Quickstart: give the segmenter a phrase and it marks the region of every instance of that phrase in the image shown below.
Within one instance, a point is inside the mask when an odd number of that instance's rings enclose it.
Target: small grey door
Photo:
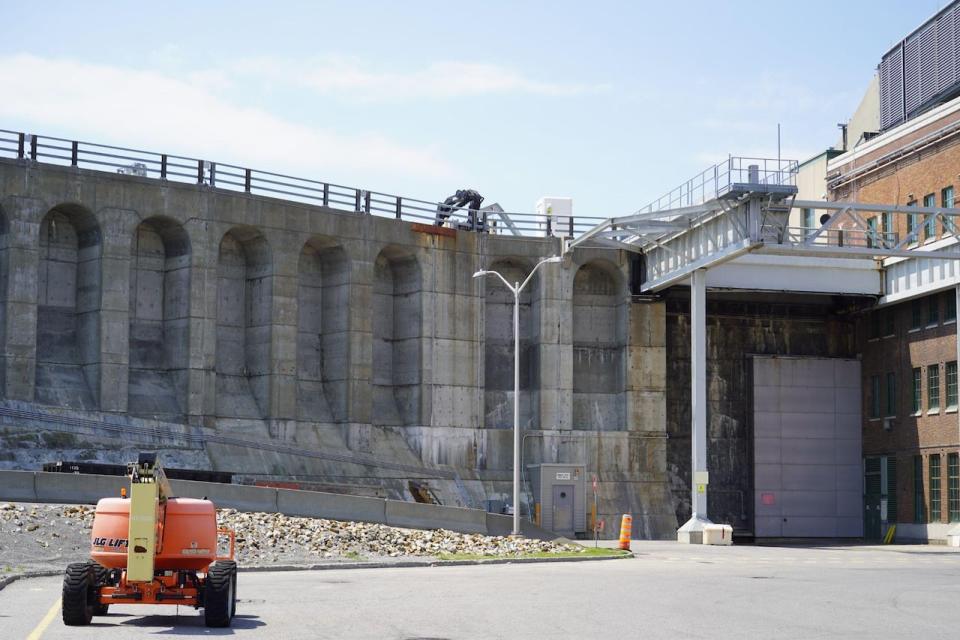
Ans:
[[[553,531],[560,533],[573,533],[573,529],[574,485],[553,485]]]

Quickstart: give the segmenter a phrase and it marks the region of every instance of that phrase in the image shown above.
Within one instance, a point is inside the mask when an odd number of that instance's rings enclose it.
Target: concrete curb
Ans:
[[[554,558],[504,558],[449,560],[418,560],[391,562],[361,562],[327,563],[308,565],[288,565],[241,567],[240,572],[299,571],[335,570],[431,567],[518,564],[547,563],[580,562],[631,559],[635,556],[631,554],[612,556],[589,556],[585,557],[565,556]]]
[[[35,571],[12,574],[0,578],[0,592],[7,586],[21,579],[58,576],[63,574],[63,570],[41,570]]]
[[[390,562],[361,562],[327,563],[308,565],[282,565],[239,567],[239,572],[273,572],[337,570],[432,567],[546,563],[583,562],[631,559],[635,557],[633,553],[623,555],[607,556],[592,556],[584,557],[566,556],[554,558],[501,558],[461,560],[422,560]],[[0,591],[17,580],[44,577],[60,576],[63,572],[58,570],[42,570],[9,575],[0,578]]]

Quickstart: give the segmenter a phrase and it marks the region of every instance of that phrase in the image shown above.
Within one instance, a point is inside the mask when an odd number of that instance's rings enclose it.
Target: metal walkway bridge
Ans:
[[[707,508],[706,421],[706,288],[738,290],[870,295],[887,304],[951,286],[960,294],[960,247],[956,233],[960,209],[859,203],[797,200],[796,176],[799,167],[795,161],[730,157],[632,215],[606,220],[568,242],[566,250],[580,246],[600,246],[640,253],[643,261],[642,290],[656,292],[679,283],[691,286],[691,361],[692,435],[691,519],[677,531],[681,542],[699,542],[709,521]],[[790,226],[790,214],[795,208],[821,214],[818,227],[805,228]],[[936,240],[936,221],[944,231]],[[908,229],[902,236],[896,230]]]

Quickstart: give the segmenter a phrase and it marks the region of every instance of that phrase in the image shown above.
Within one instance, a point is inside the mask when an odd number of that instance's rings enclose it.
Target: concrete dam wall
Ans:
[[[233,472],[248,480],[296,480],[337,491],[411,500],[422,487],[446,505],[478,507],[507,497],[511,481],[513,404],[513,295],[494,278],[472,279],[478,269],[496,269],[512,281],[524,279],[540,258],[560,253],[560,240],[459,231],[444,235],[398,220],[195,185],[0,158],[0,449],[3,468],[33,468],[38,462],[63,458],[124,462],[138,446],[152,445],[180,464]],[[678,512],[668,479],[666,402],[667,340],[665,303],[630,299],[626,257],[619,251],[577,249],[562,262],[541,267],[520,299],[520,378],[524,465],[546,462],[580,463],[599,478],[599,514],[612,536],[620,513],[633,512],[636,537],[673,538]],[[528,477],[522,514],[531,511]]]

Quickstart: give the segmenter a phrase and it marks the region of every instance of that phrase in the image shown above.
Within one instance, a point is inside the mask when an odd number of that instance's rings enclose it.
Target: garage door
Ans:
[[[861,456],[861,425],[860,364],[857,360],[771,357],[753,357],[753,391],[755,536],[760,537],[863,537],[863,506]]]

